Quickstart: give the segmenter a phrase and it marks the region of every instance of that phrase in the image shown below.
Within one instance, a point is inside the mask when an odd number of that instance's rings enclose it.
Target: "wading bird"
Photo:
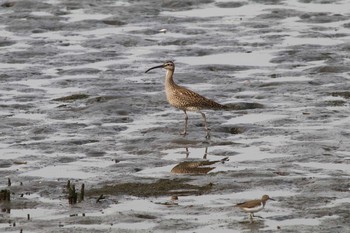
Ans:
[[[192,111],[199,112],[202,116],[204,124],[204,127],[206,131],[206,138],[210,138],[210,130],[208,127],[205,114],[200,110],[207,109],[226,109],[227,107],[216,102],[212,100],[206,98],[184,87],[178,85],[174,82],[173,77],[175,66],[174,62],[170,61],[166,61],[164,64],[153,67],[149,69],[144,73],[146,73],[153,69],[162,68],[166,69],[165,84],[165,91],[167,99],[170,105],[174,107],[184,111],[185,115],[185,122],[184,129],[181,134],[186,135],[187,134],[188,118],[187,111]]]
[[[238,207],[249,214],[250,222],[253,222],[254,213],[255,213],[263,209],[264,209],[265,205],[268,200],[274,200],[267,195],[263,195],[261,199],[252,200],[241,203],[236,204],[235,206]]]

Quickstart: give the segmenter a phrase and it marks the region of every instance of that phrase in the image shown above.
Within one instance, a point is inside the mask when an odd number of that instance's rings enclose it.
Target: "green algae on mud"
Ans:
[[[342,97],[346,99],[350,99],[350,91],[341,91],[337,92],[332,92],[331,95],[335,97]]]
[[[207,193],[212,189],[213,185],[212,182],[202,186],[193,185],[186,183],[190,179],[175,178],[177,179],[160,179],[156,181],[151,183],[131,182],[117,184],[111,185],[106,185],[100,188],[88,190],[86,193],[87,196],[112,195],[131,195],[139,197],[164,196],[174,194],[199,195]]]
[[[341,106],[345,106],[346,102],[347,101],[339,100],[334,100],[330,101],[325,101],[324,104],[326,106],[336,107]]]
[[[89,97],[87,94],[73,94],[71,95],[62,97],[54,99],[52,100],[54,101],[58,101],[67,102],[76,100],[85,99]]]

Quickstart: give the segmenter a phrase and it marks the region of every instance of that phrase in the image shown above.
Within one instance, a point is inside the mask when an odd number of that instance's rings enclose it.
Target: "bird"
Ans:
[[[184,130],[180,134],[185,136],[186,134],[187,136],[188,118],[187,111],[192,111],[200,113],[203,119],[204,124],[204,128],[206,132],[206,138],[209,139],[210,137],[210,130],[208,127],[206,116],[201,110],[206,109],[211,109],[215,110],[222,109],[226,109],[226,106],[218,103],[203,96],[195,92],[177,84],[174,81],[173,76],[175,69],[175,63],[172,61],[167,61],[160,65],[152,67],[145,71],[146,74],[151,70],[159,68],[163,68],[166,70],[165,81],[165,91],[167,100],[170,105],[174,107],[183,111],[185,115],[185,121]]]
[[[253,222],[254,213],[264,209],[265,206],[267,201],[270,200],[274,200],[267,195],[263,195],[261,199],[250,200],[245,202],[236,204],[235,207],[238,207],[249,214],[250,222]]]

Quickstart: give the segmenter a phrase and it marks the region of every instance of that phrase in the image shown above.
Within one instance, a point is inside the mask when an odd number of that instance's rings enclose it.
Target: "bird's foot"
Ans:
[[[205,137],[208,141],[209,140],[211,136],[210,135],[208,132]]]
[[[183,131],[179,133],[181,134],[179,135],[183,135],[184,137],[188,134],[187,131]]]
[[[254,214],[252,213],[250,213],[249,216],[250,223],[253,223],[254,222],[254,218],[253,220]]]

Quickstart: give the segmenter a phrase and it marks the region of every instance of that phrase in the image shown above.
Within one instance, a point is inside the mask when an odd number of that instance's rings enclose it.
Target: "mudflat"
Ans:
[[[267,232],[350,232],[350,211],[350,108],[350,59],[350,3],[346,1],[293,0],[215,1],[211,0],[199,1],[130,1],[54,0],[30,1],[2,1],[0,8],[0,222],[0,232]],[[174,78],[177,83],[218,102],[232,107],[229,111],[205,111],[212,134],[210,140],[206,140],[200,114],[189,113],[189,134],[185,137],[180,135],[183,125],[183,112],[168,105],[164,92],[164,69],[143,74],[149,68],[167,60],[177,63]],[[255,222],[250,223],[246,213],[235,207],[236,203],[259,198],[265,194],[273,198],[258,215]],[[69,204],[70,191],[75,187],[77,203]],[[84,198],[80,197],[82,184],[84,184]]]

